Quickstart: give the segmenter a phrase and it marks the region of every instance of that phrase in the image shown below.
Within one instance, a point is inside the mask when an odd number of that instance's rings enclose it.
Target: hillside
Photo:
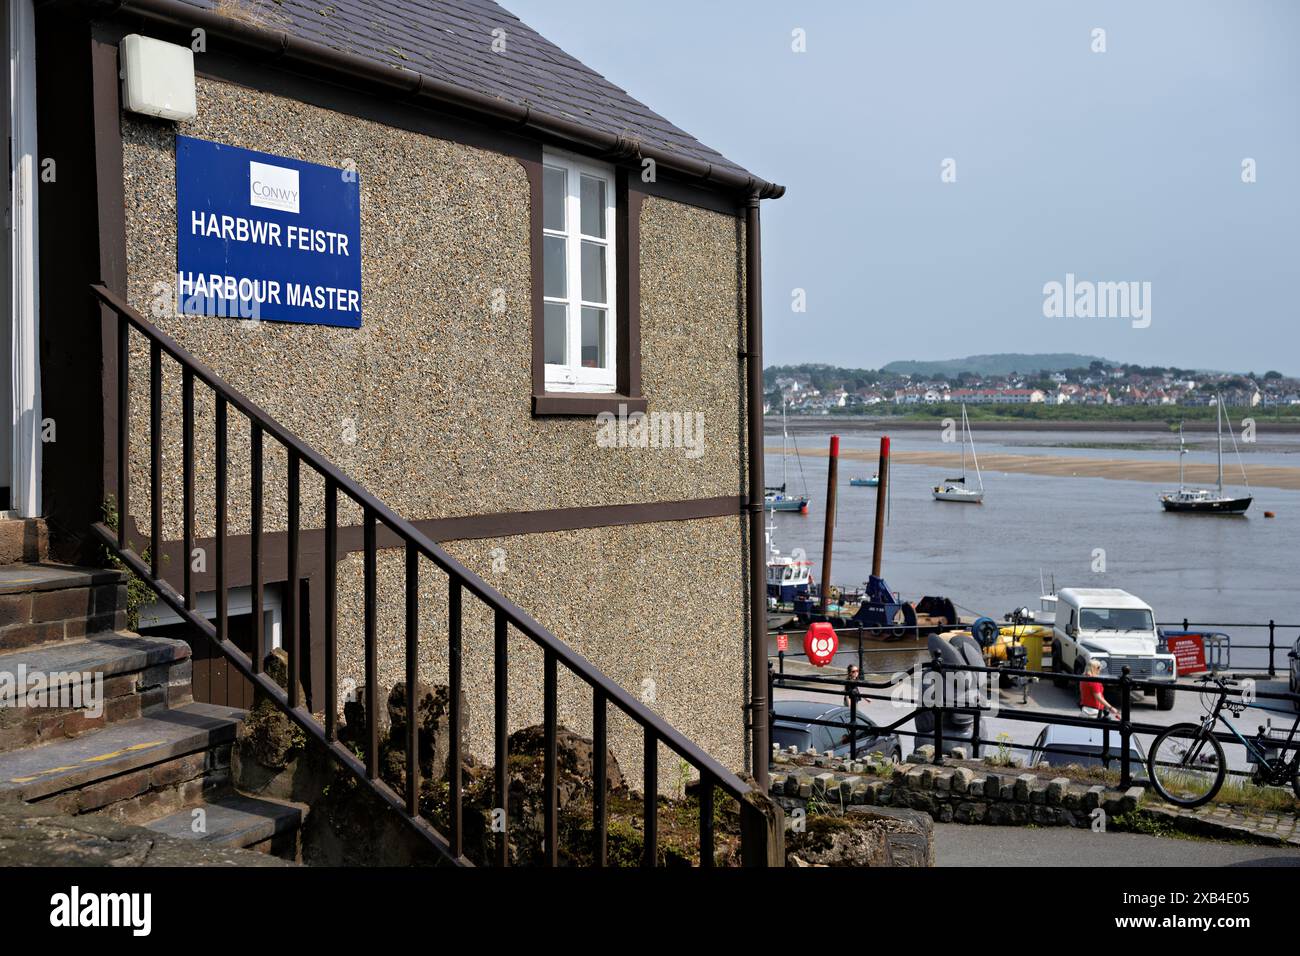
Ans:
[[[1044,353],[1040,354],[996,353],[945,360],[923,361],[897,361],[886,364],[881,368],[881,372],[918,377],[939,375],[952,376],[965,372],[981,375],[1033,374],[1042,371],[1053,372],[1067,369],[1086,368],[1094,361],[1112,365],[1116,364],[1100,357],[1073,353]]]

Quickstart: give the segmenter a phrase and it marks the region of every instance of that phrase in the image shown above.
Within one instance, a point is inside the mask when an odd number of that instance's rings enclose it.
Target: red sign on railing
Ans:
[[[1175,656],[1177,676],[1198,673],[1203,673],[1207,670],[1203,634],[1182,634],[1180,635],[1167,635],[1166,642],[1169,652]]]
[[[778,633],[776,641],[777,650],[780,652],[787,652],[789,648],[789,639],[787,634],[783,633]]]

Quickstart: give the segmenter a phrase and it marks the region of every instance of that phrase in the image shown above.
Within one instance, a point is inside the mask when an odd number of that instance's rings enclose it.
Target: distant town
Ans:
[[[1033,417],[1059,417],[1050,410],[1148,408],[1182,412],[1213,408],[1221,399],[1225,408],[1271,409],[1300,415],[1300,380],[1275,371],[1241,374],[1110,363],[1099,358],[1077,367],[1022,370],[1031,356],[1006,356],[1008,366],[1021,366],[1021,370],[993,372],[956,369],[963,360],[932,363],[948,370],[925,370],[925,363],[894,363],[908,368],[907,372],[885,367],[879,370],[849,369],[817,364],[769,367],[765,372],[765,411],[779,413],[784,406],[789,415],[925,413],[930,405],[1004,406],[989,411],[1015,414],[1013,406],[1035,406]],[[971,359],[971,366],[997,366],[997,356],[978,356]]]

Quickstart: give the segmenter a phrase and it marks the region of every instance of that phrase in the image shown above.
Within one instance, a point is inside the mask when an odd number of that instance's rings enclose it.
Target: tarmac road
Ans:
[[[1017,828],[1013,832],[994,827],[953,824],[935,824],[936,865],[948,867],[996,866],[1063,867],[1100,867],[1115,866],[1180,867],[1267,866],[1300,867],[1300,850],[1122,833],[1101,833],[1071,828]]]

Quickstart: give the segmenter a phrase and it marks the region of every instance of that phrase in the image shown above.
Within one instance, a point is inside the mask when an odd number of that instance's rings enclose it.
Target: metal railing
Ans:
[[[1237,642],[1232,643],[1231,647],[1240,650],[1263,650],[1268,652],[1267,674],[1271,678],[1277,677],[1276,654],[1278,650],[1289,651],[1293,645],[1277,645],[1278,630],[1295,630],[1300,637],[1300,624],[1283,624],[1271,619],[1267,622],[1241,623],[1220,623],[1191,621],[1185,618],[1178,622],[1165,622],[1156,624],[1158,628],[1180,628],[1184,631],[1206,628],[1251,628],[1256,629],[1267,628],[1268,640],[1266,644],[1245,644]]]
[[[923,660],[886,681],[849,680],[843,677],[779,674],[769,665],[770,697],[776,689],[795,690],[850,699],[850,715],[847,721],[815,719],[781,713],[781,703],[773,697],[769,720],[850,730],[850,759],[857,759],[857,704],[860,699],[897,702],[894,694],[872,693],[897,688],[901,678],[913,677],[920,668],[923,688],[927,686],[924,675],[935,675],[928,688],[938,688],[938,699],[918,704],[891,723],[872,727],[870,734],[873,739],[891,734],[927,739],[934,745],[933,764],[944,764],[946,742],[972,746],[971,758],[978,758],[983,745],[1032,750],[1032,746],[982,738],[979,731],[984,715],[1015,721],[1100,729],[1103,749],[1098,753],[1053,745],[1052,753],[1100,760],[1107,770],[1114,761],[1120,763],[1120,788],[1132,787],[1133,735],[1158,735],[1167,727],[1132,720],[1133,694],[1138,691],[1172,690],[1178,693],[1219,693],[1207,685],[1133,679],[1126,666],[1119,677],[1080,675],[1010,668],[952,664],[939,659]],[[1120,717],[1112,720],[1040,710],[994,708],[961,700],[949,701],[947,675],[985,675],[995,685],[1000,676],[1061,680],[1077,685],[1086,681],[1118,688]],[[956,712],[973,716],[972,734],[949,737],[944,732],[945,717]],[[1300,709],[1300,694],[1254,691],[1254,699],[1286,701]],[[902,727],[924,713],[931,715],[933,730],[928,732],[908,731]],[[1238,743],[1231,734],[1215,730],[1214,734],[1222,743]],[[1110,754],[1111,734],[1119,736],[1119,753]],[[1228,770],[1230,774],[1243,775],[1241,771]]]
[[[594,863],[606,865],[608,828],[607,751],[608,708],[611,704],[641,728],[644,745],[643,865],[654,866],[657,858],[658,745],[674,751],[700,775],[699,854],[701,866],[713,865],[715,845],[713,795],[715,786],[740,803],[742,864],[761,866],[768,860],[767,827],[750,817],[763,812],[745,799],[752,789],[566,644],[349,477],[102,285],[92,285],[92,292],[117,322],[117,402],[105,408],[105,434],[117,434],[116,530],[101,521],[92,528],[99,539],[189,625],[213,643],[231,663],[341,765],[396,812],[447,860],[459,865],[473,865],[464,853],[462,618],[466,591],[492,611],[494,622],[494,720],[495,802],[508,823],[496,836],[494,863],[509,864],[508,679],[507,634],[512,627],[543,651],[544,865],[559,864],[557,777],[558,671],[560,665],[592,689]],[[268,438],[283,447],[287,457],[287,581],[298,582],[301,550],[300,473],[304,465],[324,479],[325,602],[324,643],[326,698],[322,725],[303,704],[300,686],[301,628],[298,587],[286,587],[283,629],[288,677],[286,691],[262,671],[267,648],[263,625],[264,575],[264,443]],[[448,576],[449,808],[446,836],[421,816],[415,708],[419,646],[418,578],[421,562],[429,562]],[[406,793],[400,795],[380,778],[377,558],[380,527],[405,553],[405,688],[409,711],[405,744]],[[337,563],[339,554],[338,506],[340,494],[363,510],[364,592],[364,763],[338,737]],[[253,654],[244,653],[228,636],[228,420],[231,408],[249,421],[249,436]],[[215,624],[197,613],[191,561],[195,538],[195,382],[208,387],[215,400]],[[178,592],[163,576],[162,409],[164,355],[181,368],[183,588]],[[130,541],[130,347],[133,328],[149,345],[150,526],[148,560],[141,557]]]

